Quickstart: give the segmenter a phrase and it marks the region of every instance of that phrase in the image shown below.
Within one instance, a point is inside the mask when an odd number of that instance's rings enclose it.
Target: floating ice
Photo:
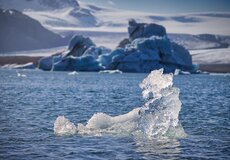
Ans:
[[[145,105],[141,109],[141,119],[139,123],[139,127],[143,133],[150,137],[157,137],[171,134],[167,131],[174,130],[179,126],[180,126],[178,116],[179,116],[179,112],[181,108],[181,103],[179,99],[179,89],[175,87],[172,87],[173,81],[172,83],[173,78],[173,74],[168,74],[164,75],[162,69],[157,71],[152,71],[148,77],[144,79],[140,86],[143,90],[142,94],[146,101]]]
[[[86,127],[92,129],[103,129],[108,128],[114,125],[119,123],[123,123],[129,121],[134,121],[140,118],[140,115],[138,114],[140,110],[140,108],[137,108],[133,110],[126,114],[113,117],[110,116],[104,113],[97,113],[92,116],[88,121]]]
[[[55,120],[54,127],[54,132],[58,135],[66,135],[75,134],[77,131],[76,126],[72,123],[66,118],[64,116],[60,116]]]
[[[71,72],[69,72],[68,75],[78,75],[79,73],[75,71]]]
[[[173,78],[172,74],[167,74],[163,75],[163,69],[159,69],[161,70],[153,71],[144,79],[140,85],[140,88],[143,89],[142,94],[144,99],[151,98],[150,95],[154,96],[154,98],[157,97],[161,98],[160,97],[162,96],[161,93],[162,90],[168,87],[171,87],[173,83],[173,81],[172,83]]]
[[[24,77],[24,78],[28,77],[24,74],[17,72],[17,76],[20,77]]]
[[[107,70],[99,71],[100,74],[103,73],[115,74],[116,73],[122,74],[123,72],[117,69],[118,70]]]
[[[163,74],[163,69],[152,71],[143,81],[140,86],[143,90],[143,96],[145,103],[142,107],[136,108],[126,114],[121,115],[112,117],[104,113],[95,113],[88,121],[86,125],[81,124],[77,124],[76,126],[63,116],[59,116],[56,120],[54,124],[54,132],[59,135],[74,134],[76,133],[84,135],[84,134],[91,135],[116,134],[120,134],[143,135],[148,138],[171,137],[181,137],[185,136],[183,128],[179,122],[178,118],[181,107],[181,103],[179,99],[179,89],[173,86],[173,74]]]

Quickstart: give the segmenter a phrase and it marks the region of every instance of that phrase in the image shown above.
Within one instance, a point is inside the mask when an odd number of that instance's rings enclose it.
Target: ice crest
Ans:
[[[141,108],[140,112],[141,114],[141,118],[139,122],[139,127],[141,131],[149,137],[154,137],[154,138],[163,136],[168,135],[180,126],[178,117],[181,107],[181,103],[179,98],[179,94],[180,90],[176,87],[172,87],[173,83],[173,74],[163,74],[163,69],[160,70],[152,71],[143,81],[140,86],[143,90],[143,97],[146,101],[145,105]]]
[[[54,126],[54,130],[55,134],[60,135],[71,135],[76,133],[77,131],[76,126],[72,123],[66,118],[63,116],[59,116],[55,121]]]
[[[155,70],[150,73],[142,82],[139,86],[143,90],[142,92],[143,98],[147,100],[147,99],[152,98],[158,98],[162,96],[161,93],[162,90],[168,87],[171,87],[173,83],[172,78],[173,80],[173,75],[171,74],[163,74],[163,69],[159,69],[161,70]]]

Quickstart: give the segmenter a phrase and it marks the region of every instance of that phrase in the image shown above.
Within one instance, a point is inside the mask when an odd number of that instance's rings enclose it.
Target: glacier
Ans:
[[[129,38],[123,46],[118,46],[115,50],[111,50],[105,47],[101,46],[96,46],[90,38],[85,36],[79,35],[74,36],[70,42],[66,51],[59,54],[57,54],[47,57],[42,58],[39,62],[39,68],[44,70],[61,71],[90,71],[113,70],[119,70],[123,72],[141,72],[148,73],[152,71],[157,69],[164,68],[164,73],[174,73],[176,69],[193,72],[194,68],[191,56],[187,50],[182,46],[170,41],[167,35],[166,30],[163,26],[155,24],[138,23],[133,19],[129,21]]]

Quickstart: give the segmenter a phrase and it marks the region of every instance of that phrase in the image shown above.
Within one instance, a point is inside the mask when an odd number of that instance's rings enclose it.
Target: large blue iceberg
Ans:
[[[70,42],[67,51],[53,56],[47,57],[42,58],[39,62],[39,68],[44,70],[63,71],[90,71],[111,70],[115,70],[117,69],[123,72],[150,72],[157,69],[164,68],[164,73],[174,73],[177,68],[184,71],[193,71],[193,67],[192,60],[191,56],[187,50],[182,46],[170,41],[167,36],[166,30],[163,26],[155,24],[138,23],[134,20],[130,20],[128,30],[129,34],[129,38],[122,41],[119,47],[112,51],[110,49],[103,47],[97,47],[90,38],[79,35],[74,36]]]
[[[149,38],[138,38],[131,42],[131,44],[127,44],[125,48],[119,48],[112,52],[112,54],[116,53],[116,54],[112,59],[111,63],[109,65],[109,69],[118,69],[124,72],[149,72],[156,69],[164,68],[164,72],[167,73],[173,72],[177,69],[186,70],[192,70],[192,60],[190,55],[188,51],[181,46],[180,46],[175,43],[171,43],[167,37],[167,36],[160,37],[156,36],[153,36]],[[117,53],[118,51],[120,54]]]
[[[154,35],[156,36],[160,36],[161,37],[166,36],[166,31],[165,27],[162,26],[154,23],[147,24],[145,23],[137,23],[134,19],[130,19],[132,20],[129,20],[129,25],[128,29],[129,37],[130,41],[132,41],[138,38],[148,38]]]
[[[39,62],[39,68],[43,70],[62,71],[98,71],[103,69],[103,68],[97,60],[99,56],[103,54],[110,53],[111,51],[110,49],[103,47],[98,47],[94,44],[90,38],[82,36],[83,35],[75,35],[70,42],[67,50],[61,54],[51,55],[53,56],[45,57],[41,58]]]

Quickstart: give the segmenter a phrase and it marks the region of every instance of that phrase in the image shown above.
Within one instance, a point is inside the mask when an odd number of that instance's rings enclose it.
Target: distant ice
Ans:
[[[71,72],[69,72],[68,75],[78,75],[79,73],[75,71]]]
[[[105,73],[114,74],[118,74],[116,73],[120,74],[124,73],[123,72],[117,69],[118,70],[103,70],[98,72],[101,74]]]
[[[27,76],[27,75],[17,72],[17,76],[19,77],[23,77],[26,78]]]

